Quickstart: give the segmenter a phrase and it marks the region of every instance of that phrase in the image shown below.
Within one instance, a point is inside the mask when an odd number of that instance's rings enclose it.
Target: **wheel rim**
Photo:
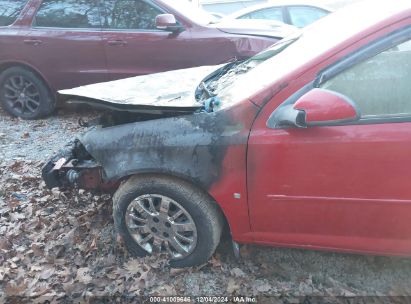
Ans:
[[[125,220],[127,228],[130,234],[140,247],[150,254],[164,252],[168,254],[174,259],[180,259],[186,257],[195,249],[197,241],[197,231],[196,226],[191,216],[181,205],[171,198],[162,195],[152,194],[140,196],[133,200],[128,207],[125,216]]]
[[[9,107],[13,109],[16,114],[33,114],[37,112],[40,106],[40,94],[38,89],[32,81],[21,75],[15,75],[17,76],[12,76],[7,79],[4,84],[4,98]]]

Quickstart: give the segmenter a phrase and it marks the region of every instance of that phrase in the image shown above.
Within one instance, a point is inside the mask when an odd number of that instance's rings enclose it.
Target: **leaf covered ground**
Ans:
[[[21,303],[45,302],[56,303],[69,301],[101,303],[105,298],[110,303],[117,299],[133,299],[137,296],[165,296],[180,295],[225,296],[229,295],[268,296],[267,300],[280,299],[290,301],[306,296],[377,296],[376,301],[387,301],[386,296],[411,296],[411,259],[377,257],[263,247],[253,246],[243,246],[241,250],[243,258],[240,262],[233,257],[229,241],[226,237],[214,256],[205,266],[181,270],[171,269],[163,257],[136,259],[129,256],[113,230],[111,196],[99,195],[79,190],[63,191],[46,189],[40,177],[40,170],[47,157],[71,138],[83,131],[75,123],[80,116],[91,117],[97,113],[69,110],[50,119],[33,122],[13,119],[0,112],[0,302]]]

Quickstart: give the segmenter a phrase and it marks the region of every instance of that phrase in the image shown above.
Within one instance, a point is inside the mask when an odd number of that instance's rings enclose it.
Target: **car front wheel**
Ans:
[[[223,220],[220,210],[210,197],[197,188],[186,182],[169,177],[147,176],[137,176],[131,178],[120,186],[113,198],[113,212],[116,231],[121,235],[129,251],[136,256],[144,256],[162,252],[168,255],[171,267],[188,267],[203,264],[208,260],[215,250],[219,242],[223,224]]]
[[[41,78],[31,71],[23,67],[12,67],[7,69],[0,74],[0,102],[5,110],[11,115],[25,119],[36,119],[44,117],[52,113],[55,107],[55,100],[47,86]]]

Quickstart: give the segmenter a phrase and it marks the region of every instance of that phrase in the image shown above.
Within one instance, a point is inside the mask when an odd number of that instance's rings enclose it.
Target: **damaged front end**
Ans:
[[[46,164],[42,169],[42,177],[48,188],[71,188],[76,187],[88,190],[97,190],[103,192],[110,192],[118,187],[118,183],[106,182],[103,179],[103,169],[89,154],[79,140],[75,140],[60,151],[51,159]]]
[[[257,110],[254,104],[247,101],[244,106],[245,110],[241,107],[224,112],[232,105],[221,103],[218,97],[218,92],[228,86],[240,75],[255,67],[257,63],[253,62],[236,61],[226,65],[217,67],[201,67],[136,77],[105,83],[96,84],[58,92],[63,96],[75,103],[80,103],[96,106],[106,111],[104,116],[89,122],[79,122],[82,126],[91,128],[50,160],[44,167],[42,172],[43,178],[48,188],[77,188],[111,193],[127,177],[142,173],[168,174],[190,180],[208,190],[220,177],[225,150],[232,145],[245,145],[248,137],[249,125]],[[171,82],[178,80],[181,85],[169,87]],[[244,118],[248,123],[241,123]]]
[[[60,91],[60,98],[71,103],[86,104],[107,112],[97,119],[86,122],[79,120],[80,125],[84,127],[94,127],[96,133],[107,128],[117,126],[158,119],[190,114],[201,109],[202,105],[193,98],[195,85],[217,67],[201,67],[167,72],[150,75],[140,76],[109,82],[95,84],[67,90]],[[69,188],[76,187],[88,190],[110,191],[118,186],[119,181],[108,181],[104,179],[105,175],[103,166],[87,150],[81,140],[76,139],[49,160],[42,170],[42,176],[48,188]],[[111,134],[111,138],[107,138],[99,144],[109,143],[116,138],[116,134]],[[174,86],[170,88],[169,83],[178,82],[180,86]]]

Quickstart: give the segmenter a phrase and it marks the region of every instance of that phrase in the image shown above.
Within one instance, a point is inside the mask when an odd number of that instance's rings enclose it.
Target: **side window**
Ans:
[[[102,18],[102,22],[103,28],[114,29],[150,30],[156,29],[155,23],[155,19],[157,15],[164,13],[159,9],[142,0],[105,0],[106,3]]]
[[[26,4],[28,0],[0,0],[0,26],[8,26],[15,22],[20,14],[20,13]]]
[[[99,3],[101,1],[91,0],[44,0],[41,5],[38,11],[34,22],[34,26],[43,27],[72,28],[100,28],[101,26],[100,22]]]
[[[282,8],[280,7],[277,7],[273,8],[268,8],[249,13],[240,17],[240,19],[257,19],[270,20],[274,20],[284,22],[283,17]]]
[[[304,27],[323,17],[329,13],[321,9],[316,8],[307,6],[289,6],[288,9],[291,21],[291,24],[300,28]]]
[[[362,114],[362,118],[385,117],[411,116],[411,41],[408,41],[383,52],[371,58],[344,71],[322,84],[321,87],[327,89],[340,93],[352,99],[358,106]]]

